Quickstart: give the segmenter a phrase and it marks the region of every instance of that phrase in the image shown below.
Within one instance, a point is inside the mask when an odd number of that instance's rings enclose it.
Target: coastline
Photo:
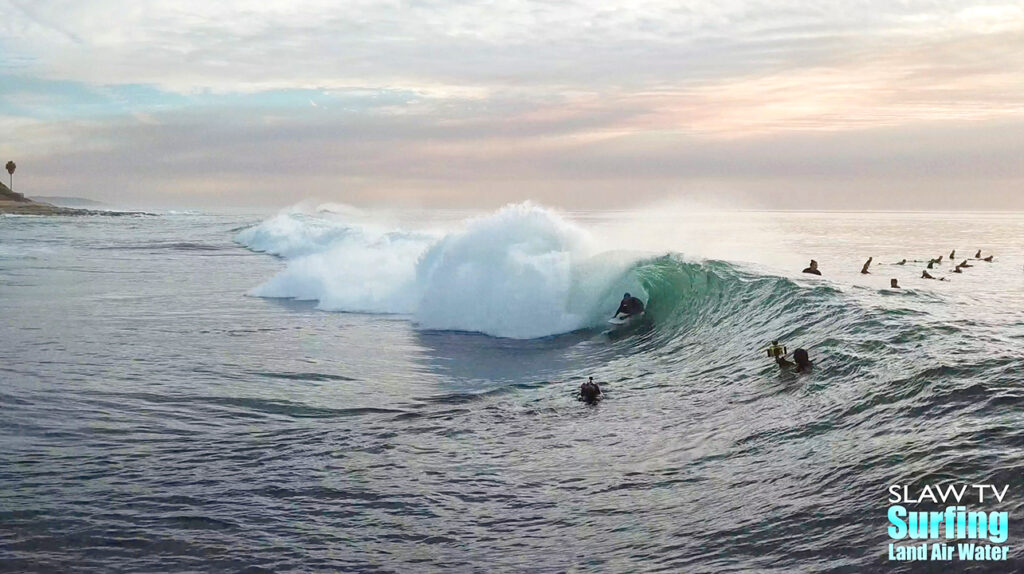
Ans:
[[[151,213],[131,211],[115,211],[59,207],[51,204],[32,201],[16,201],[0,199],[0,214],[39,216],[124,216],[155,215]]]
[[[0,214],[35,216],[100,216],[155,215],[151,213],[132,211],[119,211],[62,207],[47,203],[34,201],[10,190],[6,185],[0,183]]]

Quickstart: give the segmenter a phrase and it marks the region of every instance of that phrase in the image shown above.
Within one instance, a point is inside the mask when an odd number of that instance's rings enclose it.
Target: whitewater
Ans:
[[[331,311],[406,314],[422,329],[480,332],[491,336],[525,339],[555,335],[600,325],[615,310],[622,293],[631,290],[648,297],[635,277],[626,274],[632,263],[620,255],[599,252],[598,243],[588,232],[550,210],[530,203],[507,206],[491,215],[470,219],[459,230],[441,234],[389,230],[370,223],[360,223],[352,209],[346,218],[328,210],[312,216],[300,211],[288,211],[237,234],[236,242],[256,251],[277,255],[289,261],[285,270],[250,292],[254,296],[316,301],[320,309]]]

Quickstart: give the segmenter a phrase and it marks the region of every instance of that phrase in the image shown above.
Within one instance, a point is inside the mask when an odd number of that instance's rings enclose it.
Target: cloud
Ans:
[[[679,193],[701,196],[757,196],[759,205],[775,207],[911,207],[929,203],[936,192],[975,198],[990,208],[1021,207],[1017,190],[1024,181],[1024,143],[1018,138],[1024,122],[936,122],[844,132],[808,131],[757,137],[709,139],[696,134],[640,132],[598,139],[579,138],[579,132],[601,132],[631,119],[628,113],[599,110],[586,114],[513,115],[446,116],[435,111],[418,115],[350,114],[306,107],[304,115],[253,122],[249,111],[176,112],[117,123],[81,123],[51,134],[53,146],[24,158],[25,184],[41,195],[62,193],[70,183],[78,193],[120,204],[233,204],[281,206],[309,197],[360,204],[425,202],[434,205],[498,205],[512,198],[529,197],[565,206],[619,206]]]
[[[296,4],[277,0],[259,2],[182,0],[125,4],[104,0],[85,3],[45,0],[8,2],[13,8],[4,24],[5,50],[36,57],[35,73],[48,78],[96,84],[146,84],[186,94],[196,90],[257,91],[303,87],[382,87],[450,89],[573,86],[596,89],[690,83],[707,79],[817,65],[892,44],[913,45],[923,38],[1021,31],[1024,10],[1014,3],[912,1],[895,3],[878,0],[851,2],[761,1],[675,2],[656,0],[604,3],[598,9],[588,2],[478,1],[347,2],[313,1]]]
[[[677,193],[754,193],[802,206],[822,187],[871,189],[867,201],[916,203],[930,189],[965,194],[971,180],[991,186],[993,200],[1015,205],[1004,191],[1023,178],[1014,130],[1024,119],[1024,8],[1016,2],[728,0],[714,2],[645,0],[594,4],[588,2],[484,1],[305,2],[176,0],[139,3],[0,0],[0,130],[0,153],[20,157],[42,194],[66,194],[68,186],[107,200],[127,192],[137,201],[287,203],[307,193],[329,199],[493,204],[528,196],[573,204],[613,204],[624,199]],[[846,201],[831,194],[821,204]]]

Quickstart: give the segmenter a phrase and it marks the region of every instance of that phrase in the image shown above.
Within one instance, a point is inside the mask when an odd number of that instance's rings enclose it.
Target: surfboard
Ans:
[[[635,315],[629,315],[625,316],[617,315],[607,321],[609,324],[616,325],[623,325],[628,324],[639,318],[643,316],[644,313],[640,313]]]

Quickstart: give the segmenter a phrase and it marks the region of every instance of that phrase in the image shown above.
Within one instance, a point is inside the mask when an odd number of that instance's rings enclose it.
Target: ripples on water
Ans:
[[[1009,484],[1011,563],[973,565],[974,571],[1019,571],[1024,437],[1021,377],[1024,320],[1012,282],[995,289],[1012,265],[975,268],[973,278],[1010,298],[987,304],[976,289],[916,289],[890,296],[871,289],[780,279],[717,263],[692,265],[684,284],[695,293],[671,325],[613,340],[591,331],[523,342],[466,334],[416,331],[403,317],[318,312],[312,304],[240,296],[280,267],[280,261],[240,249],[230,242],[240,218],[193,216],[114,221],[100,219],[0,221],[0,300],[3,304],[0,421],[0,569],[11,571],[402,571],[815,572],[970,571],[966,563],[904,565],[887,562],[886,486],[943,482]],[[778,372],[757,350],[774,336],[810,345],[817,368],[805,377]],[[606,399],[592,408],[575,401],[573,391],[587,374],[601,380]]]

